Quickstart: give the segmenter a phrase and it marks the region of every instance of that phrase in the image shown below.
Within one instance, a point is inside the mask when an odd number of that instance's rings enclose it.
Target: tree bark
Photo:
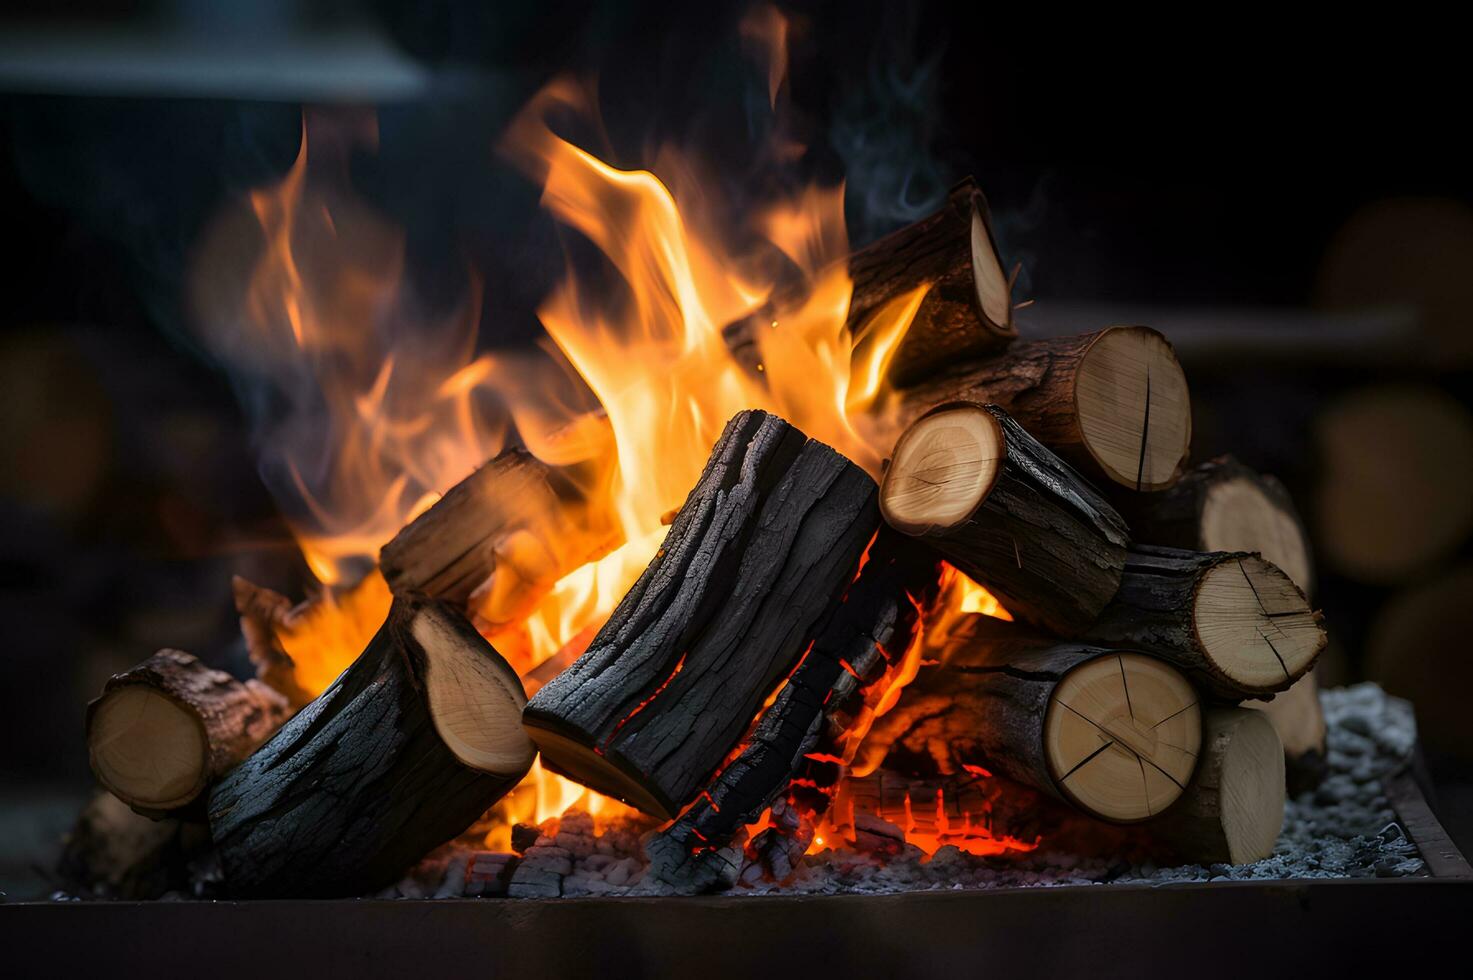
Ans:
[[[899,667],[920,626],[920,613],[938,593],[941,568],[938,559],[926,549],[893,532],[882,531],[869,550],[862,569],[773,701],[763,712],[739,754],[727,764],[679,819],[645,845],[655,875],[674,886],[697,891],[732,882],[726,878],[732,869],[722,850],[797,780],[821,793],[832,792],[843,771],[842,759],[820,749],[833,740],[832,727],[844,732],[861,712],[863,689]],[[826,769],[823,773],[805,774],[811,762]]]
[[[1186,672],[1218,699],[1235,702],[1286,690],[1310,669],[1327,642],[1320,616],[1311,609],[1301,590],[1278,569],[1252,554],[1220,552],[1207,553],[1140,545],[1128,554],[1118,593],[1084,635],[1093,642],[1154,653]]]
[[[997,406],[953,405],[943,407],[917,421],[905,434],[886,473],[880,497],[882,513],[893,528],[925,539],[963,572],[993,592],[1010,613],[1065,637],[1086,631],[1117,591],[1128,545],[1126,525],[1110,505],[1074,472]],[[960,517],[965,501],[943,516],[953,490],[980,500]]]
[[[1311,593],[1313,570],[1308,534],[1288,492],[1276,478],[1255,471],[1230,456],[1219,456],[1193,468],[1172,488],[1152,495],[1117,493],[1113,500],[1130,526],[1133,539],[1141,543],[1200,551],[1257,552],[1283,570],[1307,594]]]
[[[360,657],[329,688],[211,791],[209,821],[230,892],[237,896],[324,897],[360,894],[392,882],[429,850],[460,833],[527,773],[535,754],[516,722],[524,700],[515,674],[461,616],[443,603],[397,599],[387,621]]]
[[[886,377],[899,388],[918,382],[959,358],[980,356],[1005,349],[1018,335],[1012,316],[1011,284],[996,251],[986,200],[970,177],[953,189],[942,209],[853,253],[847,261],[852,290],[845,326],[857,347],[885,324],[887,308],[895,300],[923,287],[926,291],[907,330],[890,359]],[[792,288],[747,317],[723,328],[727,343],[739,361],[753,368],[761,362],[760,335],[765,330],[782,329],[783,309],[801,299]]]
[[[767,694],[791,671],[847,584],[878,523],[874,482],[852,463],[775,416],[748,410],[731,419],[657,555],[583,655],[533,696],[523,717],[547,767],[669,820],[698,793],[747,729]]]
[[[103,786],[142,815],[158,818],[192,805],[210,785],[243,760],[276,731],[292,712],[285,698],[259,680],[238,681],[225,672],[208,668],[193,656],[176,650],[163,650],[129,670],[111,677],[101,695],[87,706],[86,723],[90,764]]]
[[[1201,758],[1197,772],[1181,798],[1150,828],[1153,835],[1182,859],[1205,865],[1213,863],[1247,864],[1270,856],[1283,823],[1285,797],[1284,752],[1272,725],[1262,713],[1239,708],[1214,709],[1205,713]]]
[[[1018,343],[994,357],[957,363],[900,393],[892,429],[876,419],[880,440],[898,437],[899,430],[938,406],[959,401],[996,404],[1016,419],[1029,433],[1093,481],[1144,491],[1164,490],[1179,478],[1189,450],[1191,427],[1190,400],[1184,376],[1169,343],[1158,332],[1139,326],[1117,326],[1093,333]]]

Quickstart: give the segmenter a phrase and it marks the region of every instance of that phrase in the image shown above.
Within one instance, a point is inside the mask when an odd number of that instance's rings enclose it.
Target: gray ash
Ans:
[[[1373,683],[1321,693],[1328,729],[1328,774],[1318,789],[1287,801],[1284,827],[1272,856],[1252,864],[1159,866],[1149,861],[1134,863],[1115,856],[1084,856],[1050,849],[1046,839],[1036,851],[1002,857],[980,857],[946,844],[929,855],[910,843],[886,851],[857,849],[847,844],[810,853],[790,878],[780,883],[743,876],[730,895],[879,893],[923,890],[1078,885],[1111,882],[1163,882],[1416,875],[1424,872],[1424,864],[1397,821],[1380,783],[1405,763],[1417,740],[1411,705],[1387,695]],[[640,817],[623,818],[596,832],[591,816],[571,810],[559,820],[546,822],[522,854],[495,854],[453,844],[439,852],[382,897],[441,897],[505,895],[516,897],[671,894],[673,890],[649,877],[641,841],[656,825]]]

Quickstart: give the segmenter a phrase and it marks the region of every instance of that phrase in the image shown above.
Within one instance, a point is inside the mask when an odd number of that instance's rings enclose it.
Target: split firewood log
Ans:
[[[380,568],[394,595],[424,594],[464,606],[491,630],[521,619],[565,573],[609,551],[620,542],[614,515],[589,502],[569,476],[522,449],[509,449],[476,470],[410,523],[380,550]]]
[[[1311,670],[1289,688],[1269,701],[1246,701],[1240,706],[1261,711],[1273,726],[1283,746],[1287,789],[1289,794],[1296,797],[1318,787],[1328,771],[1327,743],[1327,727],[1319,695],[1315,671]]]
[[[970,639],[963,625],[941,663],[923,667],[894,710],[878,721],[856,766],[861,773],[883,765],[913,776],[949,775],[975,768],[1016,780],[1070,802],[1087,813],[1110,822],[1132,823],[1160,814],[1179,796],[1194,770],[1201,733],[1197,693],[1181,673],[1165,662],[1145,654],[1032,638],[1006,642]]]
[[[528,772],[536,753],[519,722],[525,698],[515,673],[461,615],[442,602],[397,599],[385,623],[360,657],[320,696],[211,790],[208,809],[211,830],[232,895],[320,897],[360,894],[392,882],[425,853],[465,830]]]
[[[222,671],[211,669],[186,652],[165,649],[125,672],[113,676],[106,684],[102,695],[87,706],[86,732],[90,764],[101,785],[141,814],[157,818],[193,804],[215,780],[246,758],[292,714],[286,698],[257,679],[239,681]]]
[[[1199,551],[1256,552],[1285,572],[1307,595],[1311,593],[1313,567],[1309,539],[1299,515],[1283,485],[1274,477],[1256,472],[1230,456],[1220,456],[1194,467],[1171,489],[1155,494],[1119,494],[1114,501],[1131,528],[1132,538],[1137,542]]]
[[[705,890],[719,884],[730,885],[737,870],[724,849],[786,791],[811,760],[834,769],[826,783],[837,784],[843,759],[819,750],[832,735],[829,728],[847,729],[861,710],[852,703],[865,686],[898,668],[920,626],[921,612],[939,593],[941,566],[933,552],[891,531],[882,530],[868,551],[861,570],[796,667],[756,723],[739,753],[727,763],[680,818],[645,844],[653,875],[685,890]]]
[[[1118,593],[1084,635],[1090,641],[1151,652],[1187,673],[1218,698],[1234,702],[1287,690],[1311,668],[1328,641],[1320,617],[1294,582],[1280,569],[1256,555],[1246,553],[1202,552],[1138,545],[1128,553]]]
[[[1149,827],[1152,834],[1180,857],[1201,864],[1221,863],[1244,864],[1270,857],[1283,823],[1285,798],[1284,751],[1273,726],[1262,713],[1239,708],[1215,708],[1204,713],[1200,759],[1196,773],[1179,800]]]
[[[537,692],[523,714],[526,727],[539,746],[544,766],[664,819],[671,819],[695,797],[747,729],[764,700],[794,667],[856,571],[857,562],[878,526],[875,482],[853,463],[775,416],[750,410],[738,414],[729,423],[656,556],[581,657]]]
[[[958,401],[996,404],[1014,417],[1029,433],[1091,479],[1142,491],[1163,490],[1177,481],[1186,462],[1191,436],[1191,407],[1186,378],[1168,341],[1158,332],[1142,326],[1119,326],[1080,336],[1045,339],[1016,344],[998,356],[958,364],[901,393],[897,416],[898,425],[906,425],[938,406]]]
[[[1117,591],[1128,545],[1126,526],[1114,509],[1072,470],[998,407],[960,403],[940,407],[916,421],[898,441],[880,492],[881,511],[891,527],[929,542],[961,571],[993,592],[1012,614],[1066,637],[1087,630]]]
[[[890,358],[887,375],[892,385],[903,386],[915,383],[957,359],[982,355],[1006,348],[1016,338],[1010,285],[992,235],[987,202],[971,178],[955,186],[942,209],[853,253],[846,262],[852,289],[846,326],[857,348],[883,323],[895,300],[925,289],[909,326]],[[760,362],[761,333],[781,329],[786,290],[780,295],[752,314],[723,328],[727,344],[739,361],[754,367]]]

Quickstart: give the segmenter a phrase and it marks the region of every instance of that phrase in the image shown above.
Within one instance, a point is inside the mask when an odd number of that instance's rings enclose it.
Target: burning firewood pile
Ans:
[[[300,603],[237,579],[234,596],[258,677],[241,681],[170,649],[113,678],[87,712],[93,773],[114,798],[157,824],[137,862],[182,861],[209,892],[248,898],[369,895],[425,868],[456,867],[453,894],[559,895],[575,865],[609,888],[681,893],[778,888],[846,848],[874,863],[947,853],[930,880],[961,852],[1004,867],[1044,846],[1076,862],[1136,860],[1214,868],[1248,865],[1274,855],[1291,790],[1305,807],[1334,761],[1311,671],[1325,644],[1304,530],[1282,486],[1227,457],[1192,464],[1189,384],[1166,338],[1145,326],[1115,326],[1066,338],[1018,337],[1011,288],[981,193],[967,181],[938,213],[854,253],[841,268],[853,286],[843,333],[892,392],[854,422],[875,460],[854,459],[764,403],[788,301],[781,293],[718,332],[753,401],[726,421],[697,478],[611,609],[568,628],[553,656],[530,657],[530,617],[569,576],[633,554],[628,521],[598,489],[622,435],[611,412],[582,415],[538,448],[500,453],[420,512],[380,551],[378,568],[353,589]],[[533,815],[517,808],[553,780],[573,788],[573,806]],[[315,643],[351,648],[339,674],[313,675]],[[95,850],[106,835],[105,804],[77,832]]]

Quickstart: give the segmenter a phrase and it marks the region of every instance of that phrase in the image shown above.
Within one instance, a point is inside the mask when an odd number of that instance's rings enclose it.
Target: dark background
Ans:
[[[186,259],[203,226],[225,201],[280,179],[296,155],[303,101],[376,105],[380,152],[353,160],[356,188],[407,230],[412,277],[429,304],[454,304],[472,267],[486,283],[480,339],[498,346],[535,336],[534,309],[564,268],[557,234],[537,206],[537,189],[493,153],[511,114],[557,72],[597,74],[612,163],[639,167],[662,139],[720,158],[731,199],[771,181],[847,176],[850,235],[861,242],[927,211],[958,177],[975,173],[995,209],[1004,260],[1024,263],[1018,293],[1048,310],[1165,307],[1212,319],[1215,310],[1260,309],[1265,324],[1300,328],[1329,307],[1397,307],[1413,338],[1363,351],[1323,327],[1295,352],[1221,355],[1162,324],[1182,352],[1198,410],[1195,458],[1227,451],[1285,478],[1311,521],[1324,472],[1313,428],[1324,407],[1369,385],[1393,382],[1450,397],[1454,427],[1468,425],[1472,263],[1466,60],[1449,25],[1405,15],[1395,24],[1288,23],[1283,8],[1088,18],[1071,11],[859,2],[784,5],[795,20],[790,95],[809,152],[789,175],[762,172],[750,149],[764,133],[761,81],[741,60],[736,26],[747,4],[450,2],[266,4],[244,18],[180,1],[11,9],[0,23],[0,193],[8,242],[0,323],[0,782],[6,873],[16,880],[88,787],[80,713],[107,675],[167,644],[229,666],[240,660],[227,579],[236,571],[297,596],[309,581],[257,471],[250,430],[228,374],[190,341],[181,299]],[[278,39],[336,37],[346,24],[370,33],[422,82],[405,87],[362,74],[325,97],[298,76],[302,55],[269,56],[270,92],[226,84],[206,70],[141,84],[94,71],[66,44],[83,33],[124,48],[140,37],[145,66],[169,51],[209,48],[276,51]],[[1388,599],[1469,579],[1462,533],[1432,560],[1392,581],[1363,581],[1321,562],[1318,593],[1335,639],[1321,676],[1335,684],[1363,677],[1367,638]],[[1384,268],[1347,289],[1328,257],[1347,223],[1370,208],[1391,207]],[[1469,729],[1460,716],[1435,720],[1432,752],[1453,823],[1465,818]],[[1467,634],[1446,625],[1435,648],[1404,651],[1455,686]],[[1431,479],[1467,479],[1456,456]]]

